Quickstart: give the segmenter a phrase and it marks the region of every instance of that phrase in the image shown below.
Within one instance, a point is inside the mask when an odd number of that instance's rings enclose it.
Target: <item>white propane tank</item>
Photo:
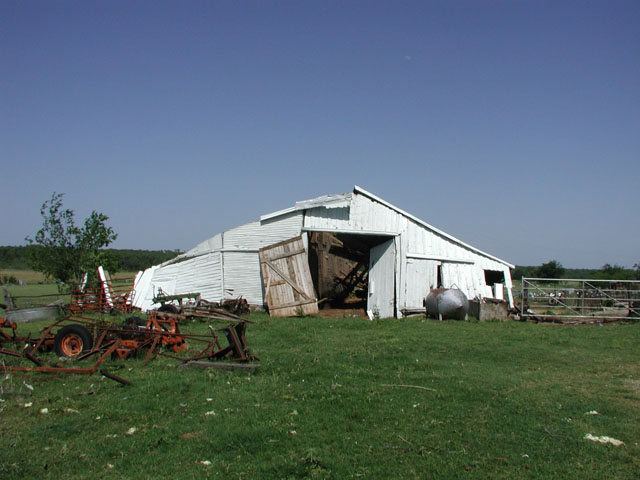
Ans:
[[[456,288],[438,288],[430,291],[425,301],[426,309],[426,313],[428,317],[439,319],[450,319],[465,320],[469,307],[468,299],[462,291]]]

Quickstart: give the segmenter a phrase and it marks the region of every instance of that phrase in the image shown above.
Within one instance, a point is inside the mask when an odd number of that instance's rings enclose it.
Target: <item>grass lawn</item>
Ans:
[[[401,320],[322,319],[316,318],[273,319],[253,313],[247,336],[254,353],[261,358],[262,368],[255,373],[175,368],[176,361],[159,357],[145,366],[141,360],[106,361],[105,368],[134,383],[128,388],[98,375],[3,374],[1,382],[0,407],[3,447],[0,454],[0,478],[260,478],[560,478],[565,479],[640,478],[640,438],[640,323],[575,327],[546,326],[524,323],[439,322],[417,317]],[[626,443],[620,447],[584,440],[585,433],[611,436]],[[193,323],[184,330],[206,331],[206,324]]]
[[[41,283],[46,281],[45,276],[41,273],[30,270],[8,269],[0,269],[0,278],[9,277],[14,277],[17,279],[29,284],[36,283]]]

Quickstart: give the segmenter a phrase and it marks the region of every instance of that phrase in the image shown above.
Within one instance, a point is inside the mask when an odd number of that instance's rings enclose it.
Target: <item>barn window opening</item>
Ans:
[[[494,286],[496,283],[501,284],[505,284],[505,277],[503,271],[489,270],[484,270],[485,284],[488,286]]]
[[[442,270],[442,266],[443,265],[439,264],[437,266],[437,288],[440,288],[444,286]]]

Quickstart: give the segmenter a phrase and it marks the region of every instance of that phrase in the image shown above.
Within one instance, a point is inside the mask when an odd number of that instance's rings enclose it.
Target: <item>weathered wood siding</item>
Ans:
[[[307,252],[302,237],[299,236],[264,248],[260,250],[260,260],[265,298],[271,316],[280,317],[290,317],[298,314],[311,315],[318,313],[317,300],[309,268]]]

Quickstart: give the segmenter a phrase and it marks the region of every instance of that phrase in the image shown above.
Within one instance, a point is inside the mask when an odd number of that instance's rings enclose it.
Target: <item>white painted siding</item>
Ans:
[[[362,195],[354,195],[352,200],[351,213],[351,227],[355,230],[386,232],[392,234],[398,234],[403,232],[406,227],[406,219],[391,209]]]
[[[221,256],[221,252],[215,252],[204,256],[196,258],[193,264],[190,284],[192,292],[200,292],[202,297],[207,300],[217,302],[224,298],[222,290],[222,279]]]
[[[351,230],[350,221],[350,207],[344,207],[342,208],[334,208],[330,209],[324,208],[313,208],[306,211],[304,218],[304,227],[311,229],[318,229],[330,231],[333,230]]]
[[[142,274],[136,277],[136,281],[134,285],[134,306],[146,310],[148,309],[150,305],[147,299],[149,290],[152,288],[151,284],[155,270],[159,267],[153,266],[144,271]]]
[[[356,232],[360,231],[379,232],[389,233],[395,235],[403,231],[406,223],[404,218],[389,208],[362,195],[353,194],[349,208],[313,208],[305,211],[304,227],[309,229],[330,231],[335,230],[340,230],[344,231],[351,230]]]
[[[222,249],[222,234],[218,234],[213,237],[199,244],[195,247],[181,255],[183,257],[190,257],[218,250]]]
[[[407,248],[410,253],[428,255],[432,255],[450,259],[472,261],[481,256],[431,231],[412,221],[408,221],[406,233],[407,239]]]
[[[391,239],[370,249],[369,287],[368,291],[367,310],[374,314],[378,314],[381,318],[388,318],[394,316],[395,296],[395,271],[396,257],[395,238]]]
[[[422,259],[407,258],[404,276],[404,296],[402,308],[409,308],[411,309],[423,307],[423,301],[429,293],[430,288],[435,288],[437,280],[437,266],[440,262]]]
[[[505,265],[477,256],[474,263],[467,263],[440,261],[415,258],[409,256],[406,260],[406,265],[404,277],[401,281],[404,289],[404,295],[402,308],[420,308],[429,288],[435,288],[437,280],[437,265],[441,263],[443,286],[447,287],[457,286],[471,299],[477,297],[493,297],[493,293],[490,287],[485,284],[484,269],[503,271],[505,276],[505,286],[511,288],[510,270]]]
[[[511,284],[509,268],[505,264],[471,250],[408,219],[406,232],[403,236],[407,254],[406,263],[406,273],[402,281],[404,288],[403,308],[421,308],[423,300],[428,292],[428,288],[435,288],[437,265],[442,264],[443,286],[447,287],[458,286],[470,299],[478,296],[485,297],[493,297],[492,289],[485,284],[484,269],[504,271],[506,283]],[[411,258],[412,255],[422,256],[431,258]]]
[[[244,249],[255,250],[300,235],[302,227],[302,223],[303,211],[295,211],[275,218],[262,221],[253,222],[227,231],[222,234],[223,243],[223,249]]]
[[[225,298],[236,298],[241,296],[246,299],[249,304],[262,306],[264,301],[259,256],[257,252],[223,251],[224,277],[224,294]]]
[[[176,291],[176,277],[179,273],[178,264],[159,267],[154,271],[153,276],[142,301],[144,305],[143,309],[147,310],[148,309],[155,308],[152,300],[160,288],[167,294],[174,294]]]
[[[220,252],[215,252],[181,262],[161,267],[153,267],[145,272],[150,272],[151,279],[143,285],[141,281],[140,291],[136,290],[136,305],[144,310],[155,308],[152,300],[160,288],[168,295],[191,293],[201,293],[202,298],[209,301],[218,301],[222,298]]]

